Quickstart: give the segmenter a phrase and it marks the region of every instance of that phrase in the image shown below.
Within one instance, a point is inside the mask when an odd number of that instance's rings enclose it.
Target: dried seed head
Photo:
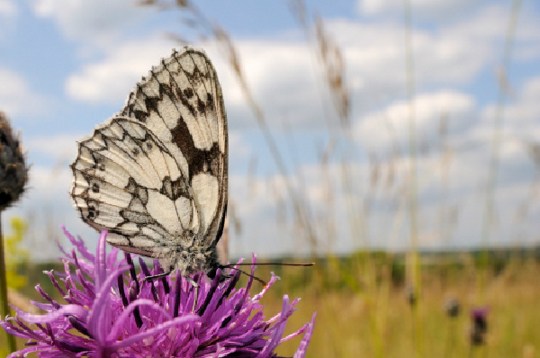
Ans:
[[[0,112],[0,211],[4,210],[18,200],[24,191],[28,176],[28,171],[18,138],[14,136],[9,122],[4,113]]]
[[[448,300],[447,300],[445,304],[445,309],[448,316],[448,317],[453,318],[459,316],[460,310],[460,303],[456,298],[452,298]]]

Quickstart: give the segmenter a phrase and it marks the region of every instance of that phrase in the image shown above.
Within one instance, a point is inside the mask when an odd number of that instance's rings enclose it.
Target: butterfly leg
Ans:
[[[186,276],[185,279],[193,286],[195,291],[192,309],[192,312],[195,312],[197,304],[199,289],[199,284],[189,276]]]
[[[164,272],[149,276],[147,276],[143,279],[146,281],[151,281],[164,277],[169,276],[167,275],[171,274],[171,271],[167,272]]]

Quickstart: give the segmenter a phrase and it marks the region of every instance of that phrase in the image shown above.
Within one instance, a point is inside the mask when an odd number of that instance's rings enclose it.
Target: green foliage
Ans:
[[[10,235],[5,235],[4,242],[6,257],[7,283],[9,287],[15,290],[18,290],[26,286],[28,282],[27,276],[20,273],[20,268],[27,266],[30,256],[28,250],[20,247],[27,229],[27,223],[21,218],[15,217],[12,218],[10,223],[12,232]]]

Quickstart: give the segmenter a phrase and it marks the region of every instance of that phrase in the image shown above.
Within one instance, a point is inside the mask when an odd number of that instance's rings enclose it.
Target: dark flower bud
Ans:
[[[415,289],[411,286],[408,286],[406,290],[406,297],[408,304],[412,307],[416,305],[417,301],[417,294]]]
[[[479,308],[472,310],[471,315],[472,324],[470,334],[470,340],[472,345],[482,345],[485,343],[488,329],[487,315],[488,311],[486,308]]]
[[[24,191],[28,176],[28,171],[18,138],[14,136],[9,122],[4,113],[0,112],[0,211],[2,211],[18,200]]]
[[[448,316],[452,318],[456,317],[459,315],[460,311],[460,304],[458,300],[454,298],[450,298],[445,304],[445,310]]]

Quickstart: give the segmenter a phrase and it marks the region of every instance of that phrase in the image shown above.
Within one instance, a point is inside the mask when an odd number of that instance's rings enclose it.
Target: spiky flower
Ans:
[[[28,177],[28,170],[26,166],[24,158],[18,138],[13,133],[8,120],[4,113],[0,112],[0,211],[2,211],[18,200],[22,193],[24,192]]]
[[[249,292],[253,279],[249,280],[246,287],[236,288],[240,273],[232,269],[232,277],[223,280],[220,271],[212,281],[200,274],[190,278],[197,283],[198,288],[179,274],[168,275],[157,279],[144,279],[148,276],[163,272],[156,261],[151,269],[140,259],[140,273],[135,270],[130,254],[125,254],[125,258],[118,259],[119,250],[113,249],[106,255],[105,243],[107,232],[100,235],[96,256],[89,252],[81,240],[75,238],[66,231],[66,235],[74,246],[74,250],[64,255],[64,273],[46,272],[53,285],[67,303],[60,303],[38,286],[35,288],[48,303],[34,303],[47,314],[35,315],[19,311],[16,316],[0,323],[8,333],[28,340],[24,348],[9,357],[19,357],[32,352],[38,352],[40,357],[230,357],[274,357],[277,345],[303,333],[302,341],[294,357],[303,357],[312,334],[314,318],[294,333],[283,338],[285,326],[298,301],[284,296],[281,312],[268,320],[264,319],[260,300],[278,278],[274,275],[258,295],[250,296]]]

